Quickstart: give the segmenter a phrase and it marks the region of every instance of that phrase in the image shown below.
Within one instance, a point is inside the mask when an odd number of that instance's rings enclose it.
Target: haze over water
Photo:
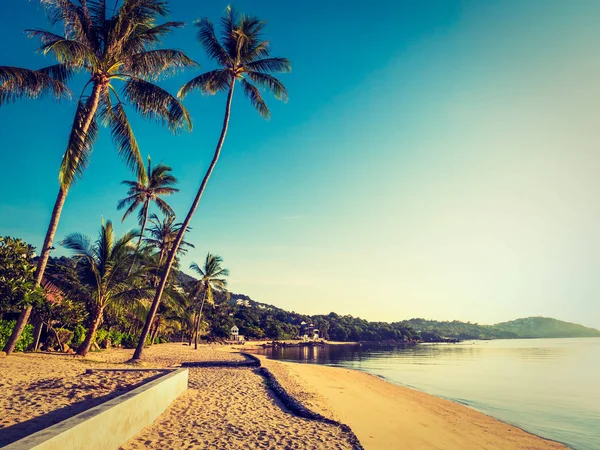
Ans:
[[[266,349],[260,351],[274,359],[331,365],[361,370],[382,377],[391,382],[416,388],[425,392],[463,403],[480,411],[544,437],[564,443],[577,450],[600,450],[600,435],[597,428],[600,423],[600,387],[598,383],[600,371],[600,338],[580,338],[576,339],[547,339],[468,341],[458,344],[424,344],[413,346],[348,345],[307,348]]]

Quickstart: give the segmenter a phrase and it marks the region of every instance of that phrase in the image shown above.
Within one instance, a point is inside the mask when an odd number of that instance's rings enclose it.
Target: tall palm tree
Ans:
[[[128,207],[123,216],[122,222],[136,209],[140,207],[138,218],[141,225],[140,236],[136,248],[136,252],[138,251],[143,239],[149,213],[151,202],[154,202],[161,212],[167,216],[174,216],[174,212],[167,202],[160,197],[180,191],[172,186],[177,183],[177,179],[170,173],[173,170],[168,166],[162,164],[152,167],[150,157],[148,157],[147,177],[134,181],[124,180],[122,184],[129,186],[127,197],[119,201],[117,208],[119,210]]]
[[[258,88],[268,89],[279,100],[287,101],[288,95],[285,86],[271,73],[288,72],[292,69],[288,59],[269,56],[269,42],[262,39],[262,32],[266,23],[254,17],[236,14],[231,8],[227,8],[225,15],[221,20],[222,27],[221,42],[216,37],[213,25],[206,17],[196,22],[198,40],[211,59],[215,60],[220,67],[196,77],[183,86],[178,95],[182,98],[194,89],[206,94],[215,94],[221,91],[228,91],[222,129],[212,160],[203,178],[196,196],[179,232],[174,245],[167,258],[161,280],[156,292],[151,309],[134,355],[132,359],[140,359],[143,351],[144,343],[155,313],[158,308],[168,275],[185,232],[197,208],[206,186],[219,158],[228,128],[232,100],[235,86],[238,80],[251,103],[263,117],[268,118],[270,114]]]
[[[63,25],[63,35],[39,29],[28,30],[29,36],[39,38],[41,42],[40,51],[44,54],[52,53],[60,63],[52,71],[63,73],[84,72],[88,78],[79,98],[66,150],[63,156],[59,172],[59,189],[38,261],[35,281],[37,286],[42,280],[62,210],[71,184],[82,175],[88,163],[98,131],[98,119],[110,127],[113,140],[123,161],[137,173],[139,178],[145,179],[145,169],[139,149],[125,110],[125,101],[145,118],[156,119],[175,132],[185,127],[191,128],[190,116],[184,106],[174,97],[151,81],[196,64],[181,51],[157,48],[164,37],[174,29],[184,25],[180,22],[168,22],[158,25],[155,20],[168,14],[165,0],[123,0],[119,8],[108,8],[105,0],[43,0],[51,25]],[[8,354],[12,352],[29,318],[31,307],[21,313],[4,351]],[[114,81],[123,81],[120,95],[116,89]]]
[[[199,326],[201,322],[203,308],[205,303],[214,304],[214,291],[222,291],[226,290],[227,282],[225,277],[229,276],[229,270],[222,267],[222,259],[219,255],[214,255],[209,252],[202,267],[193,261],[189,268],[199,275],[200,279],[192,287],[193,298],[202,293],[202,300],[200,301],[199,310],[195,316],[194,325],[194,341],[195,349],[197,349],[198,341]]]
[[[129,273],[129,268],[136,251],[132,243],[137,234],[130,232],[118,239],[115,238],[111,221],[103,222],[97,241],[92,242],[88,237],[78,233],[69,234],[60,244],[72,251],[72,255],[76,262],[77,281],[65,287],[68,294],[79,298],[83,298],[87,304],[90,315],[89,327],[84,341],[78,350],[79,354],[85,356],[89,351],[91,345],[94,341],[96,333],[103,319],[105,309],[112,303],[138,301],[148,296],[148,290],[141,287],[136,287],[143,274],[143,268],[133,273]]]

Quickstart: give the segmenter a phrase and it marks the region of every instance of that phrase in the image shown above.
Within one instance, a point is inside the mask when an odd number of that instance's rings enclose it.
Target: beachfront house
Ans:
[[[234,325],[230,330],[230,334],[229,339],[231,341],[236,341],[236,342],[240,341],[244,341],[244,337],[243,335],[239,335],[239,329],[238,327]]]

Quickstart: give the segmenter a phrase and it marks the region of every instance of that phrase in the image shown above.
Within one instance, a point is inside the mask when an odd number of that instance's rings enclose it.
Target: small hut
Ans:
[[[239,329],[238,327],[234,325],[230,330],[230,335],[229,340],[238,342],[239,341],[244,341],[244,337],[243,335],[239,335]]]

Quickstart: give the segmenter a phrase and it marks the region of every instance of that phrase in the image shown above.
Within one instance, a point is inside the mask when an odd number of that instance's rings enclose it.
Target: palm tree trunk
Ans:
[[[196,318],[197,316],[196,312],[193,312],[192,317],[191,326],[188,331],[189,331],[188,342],[188,346],[190,346],[191,347],[195,329],[196,329]]]
[[[39,347],[40,340],[43,329],[44,324],[42,320],[39,316],[33,318],[34,326],[33,337],[33,341],[28,350],[31,351],[37,351]]]
[[[93,311],[92,320],[84,341],[77,351],[78,354],[82,356],[86,356],[89,352],[92,342],[94,342],[97,331],[101,322],[102,316],[102,308],[98,308]]]
[[[235,82],[235,78],[231,83],[228,95],[224,119],[221,134],[218,141],[212,161],[203,179],[197,194],[191,207],[180,229],[176,239],[168,255],[160,282],[157,288],[149,314],[147,318],[135,352],[134,353],[132,360],[139,360],[142,356],[145,340],[152,322],[157,311],[172,266],[180,244],[192,218],[197,208],[206,186],[219,158],[228,127]]]
[[[52,214],[36,269],[35,285],[36,289],[41,284],[48,260],[52,249],[52,245],[62,211],[70,186],[64,186],[61,184],[55,203]],[[10,338],[5,346],[4,351],[8,357],[12,353],[29,319],[32,310],[32,306],[28,306],[21,313],[13,330]],[[82,128],[83,133],[87,134],[97,110],[99,103],[100,94],[104,88],[103,83],[95,83],[89,101],[90,109]]]
[[[148,201],[147,199],[144,209],[144,216],[139,238],[134,255],[134,257],[131,265],[128,272],[127,276],[130,276],[136,262],[137,256],[143,239],[144,233],[146,227],[149,209]]]
[[[198,337],[201,320],[203,307],[206,299],[206,289],[201,304],[198,315],[195,332],[195,349],[199,348],[198,347]]]

